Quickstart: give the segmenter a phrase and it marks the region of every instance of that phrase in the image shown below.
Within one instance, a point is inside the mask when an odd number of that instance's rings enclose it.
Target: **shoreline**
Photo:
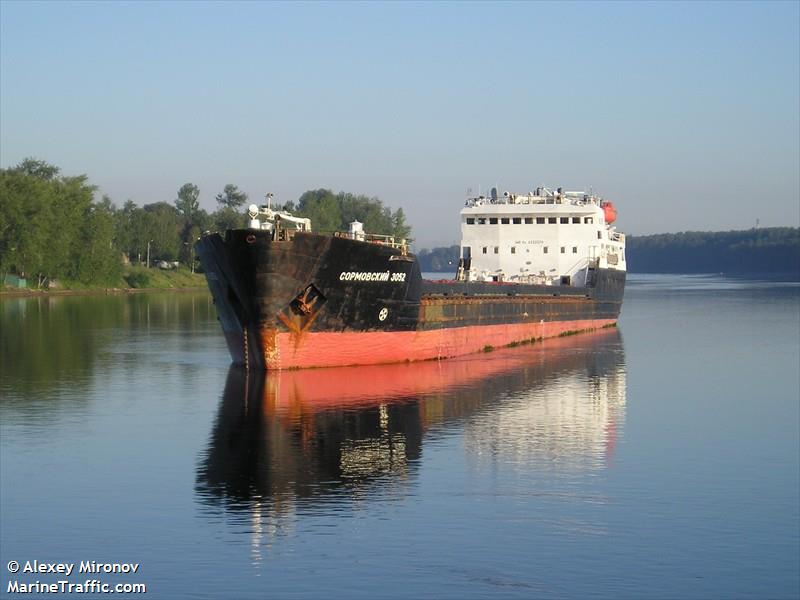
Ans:
[[[106,288],[79,290],[64,289],[46,290],[18,289],[20,290],[4,290],[0,291],[0,300],[15,298],[56,296],[79,296],[102,295],[113,295],[162,292],[175,292],[180,293],[204,291],[208,292],[207,286],[191,286],[189,287],[158,287],[136,288]]]

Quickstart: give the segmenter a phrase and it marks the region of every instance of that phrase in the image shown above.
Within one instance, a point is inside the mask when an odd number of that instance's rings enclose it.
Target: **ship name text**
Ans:
[[[406,281],[406,273],[398,272],[393,273],[389,271],[381,272],[367,272],[345,271],[340,274],[339,279],[341,281],[385,282],[401,283]]]

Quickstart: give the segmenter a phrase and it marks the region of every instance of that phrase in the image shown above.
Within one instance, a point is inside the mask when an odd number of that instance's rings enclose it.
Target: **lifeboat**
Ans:
[[[606,224],[611,224],[616,220],[617,216],[617,211],[613,203],[609,201],[601,202],[601,207],[604,211],[604,217]]]

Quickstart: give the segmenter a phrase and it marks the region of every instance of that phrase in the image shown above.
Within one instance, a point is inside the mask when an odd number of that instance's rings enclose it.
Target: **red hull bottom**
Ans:
[[[273,330],[261,332],[260,348],[250,347],[250,353],[263,353],[263,364],[269,370],[360,365],[371,365],[450,358],[536,339],[555,337],[563,334],[597,329],[615,324],[617,319],[595,319],[548,322],[475,326],[423,331],[392,332],[308,332],[298,334]],[[236,362],[247,363],[244,359],[248,343],[239,334],[225,333],[231,350],[242,350],[234,354]]]

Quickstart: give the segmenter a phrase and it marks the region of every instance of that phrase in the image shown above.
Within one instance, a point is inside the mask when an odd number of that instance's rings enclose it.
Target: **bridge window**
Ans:
[[[572,217],[572,223],[575,224],[580,224],[581,222],[581,218],[579,217]]]
[[[536,223],[539,224],[545,224],[545,218],[543,217],[537,217],[536,219]]]
[[[569,224],[570,220],[569,217],[561,217],[560,219],[560,223],[563,224]]]
[[[489,221],[490,224],[496,224],[498,223],[498,219],[496,218],[490,218]]]
[[[551,224],[556,224],[557,222],[557,218],[555,217],[549,217],[548,219],[548,223]]]
[[[521,218],[517,217],[515,218],[513,218],[513,224],[520,224],[522,223]]]
[[[469,225],[474,225],[475,223],[475,218],[469,217],[466,219],[466,223]]]
[[[501,218],[501,224],[508,224],[510,223],[509,218]]]

